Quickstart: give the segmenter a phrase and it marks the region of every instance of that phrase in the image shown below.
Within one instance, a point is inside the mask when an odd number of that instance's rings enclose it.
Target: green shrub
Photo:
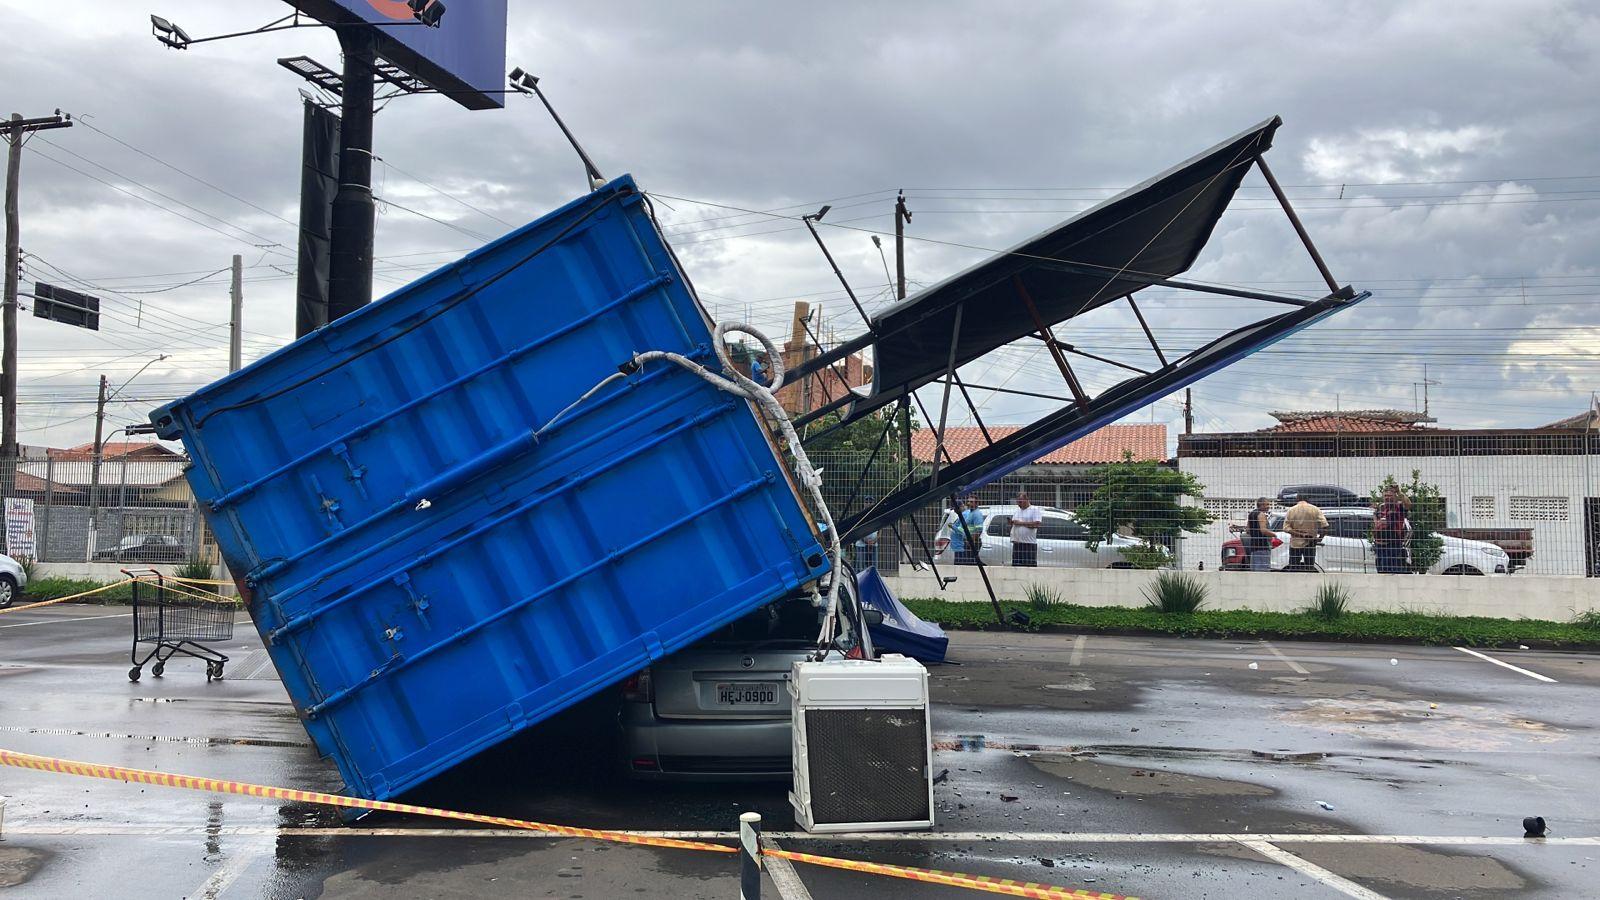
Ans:
[[[35,580],[37,576],[37,562],[33,557],[17,557],[16,561],[21,568],[26,581],[31,582]]]
[[[92,580],[57,577],[44,577],[37,580],[30,580],[25,591],[28,601],[33,602],[56,599],[77,594],[103,586],[104,582]],[[85,597],[79,602],[88,603],[131,603],[131,585],[123,584],[116,588]]]
[[[1171,557],[1164,548],[1147,543],[1135,546],[1120,548],[1119,552],[1127,563],[1134,569],[1152,570],[1171,566]]]
[[[1579,627],[1600,631],[1600,610],[1592,609],[1576,615],[1573,620],[1573,624]]]
[[[1333,621],[1343,616],[1348,612],[1352,597],[1350,590],[1346,585],[1328,582],[1319,586],[1310,605],[1303,611],[1307,614],[1326,621]]]
[[[1055,605],[1064,603],[1065,599],[1059,591],[1038,583],[1032,583],[1026,587],[1025,592],[1029,605],[1036,610],[1043,610]]]
[[[1161,572],[1143,590],[1147,608],[1169,614],[1192,614],[1201,609],[1208,600],[1208,587],[1199,579],[1184,572]]]
[[[175,576],[180,579],[211,580],[214,576],[214,568],[210,562],[198,557],[193,557],[175,569]]]

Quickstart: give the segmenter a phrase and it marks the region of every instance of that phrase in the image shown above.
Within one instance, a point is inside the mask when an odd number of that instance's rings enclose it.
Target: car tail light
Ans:
[[[650,669],[645,668],[627,677],[622,683],[622,693],[624,701],[646,703],[653,702],[653,682]]]
[[[1276,548],[1282,545],[1282,540],[1278,538],[1272,537],[1270,545],[1272,548]]]
[[[659,765],[655,759],[645,757],[633,758],[630,763],[632,768],[639,771],[655,771],[659,770]]]

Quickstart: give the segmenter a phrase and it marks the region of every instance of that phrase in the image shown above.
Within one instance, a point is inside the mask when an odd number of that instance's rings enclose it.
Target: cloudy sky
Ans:
[[[1585,3],[857,3],[511,2],[508,63],[532,70],[607,175],[630,172],[659,197],[668,234],[714,312],[785,331],[795,299],[821,302],[829,331],[842,339],[860,330],[856,317],[795,215],[832,202],[825,236],[869,309],[888,301],[884,266],[865,229],[890,231],[894,191],[904,188],[913,211],[907,265],[914,284],[930,284],[1275,113],[1286,121],[1269,156],[1339,280],[1374,291],[1374,299],[1198,385],[1194,397],[1199,430],[1247,430],[1271,424],[1271,409],[1411,407],[1426,371],[1432,412],[1444,426],[1529,427],[1579,412],[1600,385],[1600,103],[1600,13]],[[273,60],[303,53],[337,67],[336,38],[312,28],[169,51],[150,37],[148,14],[157,11],[197,36],[258,27],[288,10],[280,0],[76,0],[52,4],[5,0],[11,52],[0,57],[9,108],[30,117],[65,108],[83,126],[36,135],[23,151],[23,278],[79,285],[106,300],[101,333],[21,317],[21,441],[60,446],[90,439],[97,376],[118,385],[163,353],[122,392],[110,416],[123,425],[225,372],[228,260],[244,255],[247,360],[290,340],[302,83]],[[504,110],[469,112],[436,95],[396,99],[377,116],[375,189],[380,199],[377,288],[387,291],[583,191],[582,169],[538,104],[514,96]],[[1192,276],[1284,292],[1318,294],[1317,275],[1253,174]],[[1146,303],[1156,332],[1174,347],[1191,347],[1261,308],[1248,301],[1165,294]],[[1053,391],[1060,383],[1046,355],[1020,345],[963,371],[971,381]],[[1091,351],[1137,346],[1136,323],[1110,310],[1061,334]],[[986,401],[990,421],[1023,421],[1046,410],[1045,401],[1000,397]],[[1171,397],[1132,418],[1179,424],[1179,406]]]

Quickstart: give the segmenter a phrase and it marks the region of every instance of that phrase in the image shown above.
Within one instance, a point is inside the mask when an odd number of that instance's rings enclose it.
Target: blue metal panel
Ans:
[[[152,415],[162,437],[182,440],[194,462],[188,474],[231,570],[248,580],[251,614],[318,749],[336,761],[350,791],[372,799],[393,796],[825,572],[828,563],[783,462],[752,407],[677,367],[660,364],[615,383],[535,439],[532,433],[638,350],[667,349],[712,362],[710,326],[628,177],[623,178]]]

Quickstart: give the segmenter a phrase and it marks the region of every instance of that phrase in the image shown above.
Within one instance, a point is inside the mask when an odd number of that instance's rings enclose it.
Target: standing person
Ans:
[[[1012,565],[1022,567],[1037,567],[1037,534],[1042,521],[1042,513],[1038,507],[1031,505],[1027,492],[1019,492],[1016,498],[1018,511],[1012,515],[1010,537],[1012,545]]]
[[[1407,517],[1412,502],[1393,484],[1384,489],[1381,499],[1374,506],[1373,543],[1378,573],[1401,574],[1406,572],[1405,542],[1407,525]]]
[[[958,508],[958,515],[953,530],[952,544],[955,548],[955,565],[977,566],[979,562],[979,554],[981,550],[984,516],[978,508],[978,500],[974,495],[968,495],[965,499],[963,508]],[[960,539],[960,545],[955,544],[956,538]]]
[[[1235,532],[1243,532],[1242,542],[1248,558],[1251,571],[1271,571],[1271,543],[1274,536],[1269,527],[1269,513],[1271,502],[1268,497],[1259,497],[1256,503],[1256,507],[1249,513],[1246,524],[1242,529],[1236,525],[1230,527]]]
[[[1291,534],[1289,571],[1315,572],[1316,548],[1329,524],[1320,509],[1310,502],[1307,495],[1299,494],[1295,505],[1289,509],[1285,516],[1285,529]]]

